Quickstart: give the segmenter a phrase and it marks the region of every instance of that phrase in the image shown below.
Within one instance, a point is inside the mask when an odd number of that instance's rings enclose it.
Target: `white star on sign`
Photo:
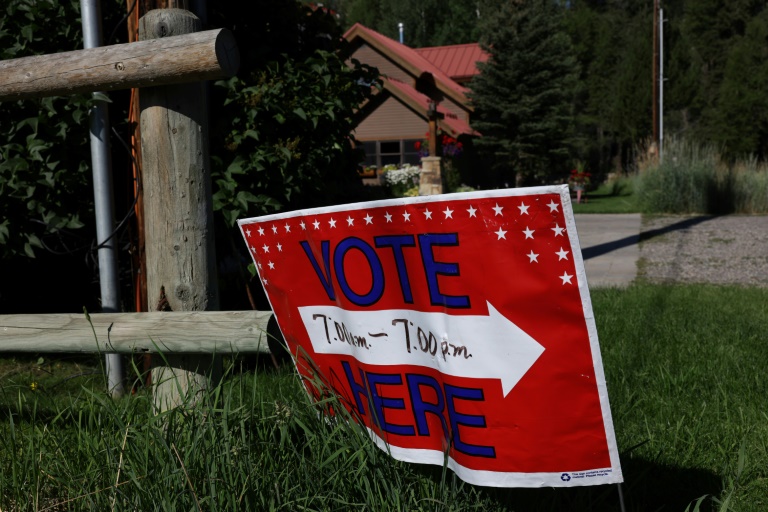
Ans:
[[[522,204],[518,206],[521,215],[526,214],[527,216],[529,206],[524,204],[525,203],[520,203]]]
[[[258,231],[261,237],[262,236],[264,235],[264,231],[263,227],[259,227],[258,230]]]
[[[354,222],[354,219],[350,216],[345,220],[347,220],[348,226],[353,226]]]
[[[245,232],[248,237],[252,236],[251,235],[251,232],[248,228]]]
[[[423,212],[424,214],[426,219],[431,219],[432,217],[432,212],[428,209],[427,209]]]
[[[268,285],[268,282],[266,278],[262,280],[264,281],[263,282],[265,286]]]
[[[554,203],[553,199],[549,204],[546,205],[550,208],[550,212],[554,212],[557,211],[558,207],[558,204]]]
[[[332,218],[329,221],[329,225],[331,228],[335,228],[336,226],[336,220]]]
[[[320,223],[318,222],[320,221],[315,220],[313,223],[314,228],[317,230],[319,230]]]
[[[255,253],[256,252],[256,248],[252,246],[250,247],[251,251]]]
[[[373,217],[370,216],[370,214],[366,214],[366,217],[364,218],[366,222],[366,224],[372,224]]]
[[[290,232],[290,227],[288,223],[286,223],[285,226],[284,226],[287,233]]]
[[[559,227],[559,224],[555,224],[557,225],[553,228],[550,228],[555,232],[555,236],[562,236],[562,232],[566,229],[564,228]]]
[[[559,261],[564,259],[567,260],[567,256],[569,252],[570,251],[565,251],[561,246],[560,251],[556,252],[556,253],[559,257]]]
[[[278,228],[274,225],[273,224],[272,229],[273,233],[276,234],[278,233]]]
[[[503,208],[504,207],[499,206],[497,202],[496,205],[493,209],[495,212],[495,216],[503,216],[502,212]]]
[[[261,248],[263,249],[265,253],[268,253],[269,252],[269,248],[266,244]]]
[[[403,212],[404,221],[409,221],[410,219],[410,213],[406,212]]]
[[[446,207],[446,209],[443,213],[445,214],[445,218],[452,218],[453,209],[451,211],[449,207]]]
[[[527,255],[529,258],[529,263],[538,262],[537,257],[538,259],[538,254],[534,253],[531,249],[531,252]]]
[[[282,246],[279,242],[276,246],[277,247],[279,252],[282,252]]]
[[[496,240],[506,239],[505,235],[507,231],[505,231],[500,228],[499,229],[497,232],[494,233],[498,236],[498,239]]]
[[[259,264],[258,262],[257,266],[260,270],[262,268],[262,264],[260,262]]]
[[[536,230],[532,230],[528,227],[525,228],[527,229],[522,232],[525,234],[525,239],[529,239],[527,238],[534,239],[533,234],[535,231]]]
[[[302,230],[306,230],[306,225],[303,220],[300,223],[300,228],[301,226]]]
[[[563,272],[565,273],[561,276],[558,277],[561,279],[562,279],[563,283],[561,284],[565,285],[566,283],[571,284],[571,279],[573,276],[566,273],[568,272]]]
[[[268,261],[268,265],[270,269],[274,269],[275,268],[275,264],[274,263],[270,261],[269,263]]]
[[[387,212],[385,212],[385,216],[387,224],[392,222],[392,215]]]
[[[476,212],[477,210],[470,205],[470,208],[466,211],[468,211],[470,217],[476,217]]]

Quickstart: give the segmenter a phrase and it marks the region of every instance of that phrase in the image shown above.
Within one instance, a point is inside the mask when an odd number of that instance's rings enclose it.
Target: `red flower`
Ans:
[[[414,143],[414,147],[416,150],[420,150],[422,145],[421,141],[417,141]]]

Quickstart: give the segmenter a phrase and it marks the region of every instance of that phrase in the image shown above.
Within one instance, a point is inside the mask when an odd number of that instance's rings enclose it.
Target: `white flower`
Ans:
[[[412,185],[417,185],[419,181],[419,177],[421,169],[417,166],[407,165],[404,167],[399,169],[386,171],[383,175],[385,183],[390,186],[401,184]]]

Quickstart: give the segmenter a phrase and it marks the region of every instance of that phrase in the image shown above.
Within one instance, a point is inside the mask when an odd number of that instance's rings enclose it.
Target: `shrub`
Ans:
[[[642,211],[649,213],[702,213],[715,214],[738,213],[768,213],[768,168],[753,159],[737,162],[729,166],[722,162],[719,151],[713,145],[701,145],[688,140],[671,139],[666,145],[663,160],[649,163],[639,174],[638,189]]]

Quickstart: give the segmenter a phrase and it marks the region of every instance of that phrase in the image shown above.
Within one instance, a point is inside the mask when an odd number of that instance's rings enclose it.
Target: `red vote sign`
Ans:
[[[364,424],[375,441],[400,460],[449,466],[462,480],[479,485],[509,487],[572,486],[622,482],[622,478],[595,325],[567,185],[410,198],[329,207],[240,220],[240,226],[279,325],[300,373],[308,376],[317,371]]]

